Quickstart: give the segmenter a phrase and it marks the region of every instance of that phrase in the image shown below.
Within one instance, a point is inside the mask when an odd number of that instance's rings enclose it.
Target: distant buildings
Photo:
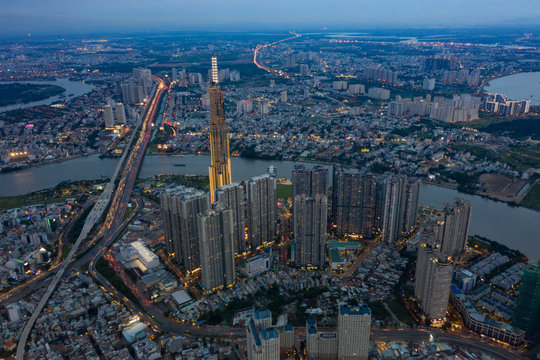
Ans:
[[[455,95],[452,99],[448,99],[438,96],[434,97],[432,102],[429,93],[425,99],[422,97],[416,97],[412,99],[396,96],[396,99],[389,104],[389,114],[393,116],[402,116],[406,114],[413,116],[424,116],[433,119],[445,122],[463,122],[478,119],[478,113],[480,106],[480,98],[471,96],[467,94]]]
[[[512,101],[508,100],[506,96],[502,94],[490,94],[484,99],[483,106],[483,110],[496,113],[503,116],[512,116],[525,114],[529,112],[530,108],[530,100]]]
[[[267,243],[273,242],[276,231],[276,214],[277,198],[276,187],[277,187],[275,174],[268,173],[263,175],[255,177],[247,181],[246,185],[247,199],[247,238],[251,249],[255,249]]]
[[[429,319],[439,321],[445,318],[449,300],[450,286],[452,282],[453,266],[446,256],[441,255],[440,250],[437,246],[433,246],[425,244],[421,244],[418,250],[415,277],[415,294],[421,305],[424,312]]]
[[[228,209],[221,203],[215,203],[211,208],[204,212],[199,214],[197,218],[199,237],[199,245],[201,269],[201,280],[203,289],[208,292],[223,288],[229,287],[235,283],[234,241],[233,236],[233,215],[232,210]]]
[[[116,120],[118,124],[126,124],[126,118],[124,105],[121,103],[116,103],[115,110],[115,112]]]
[[[365,86],[361,84],[349,84],[348,88],[348,92],[353,95],[364,94],[365,92]]]
[[[124,102],[129,104],[132,103],[142,103],[145,97],[150,91],[152,87],[152,77],[150,69],[140,68],[133,68],[133,77],[130,79],[120,84],[121,91]]]
[[[294,249],[294,257],[295,261],[298,265],[320,267],[324,265],[326,257],[325,255],[328,201],[327,197],[328,193],[328,170],[321,166],[308,169],[301,165],[296,165],[292,173],[293,193],[293,217]]]
[[[246,250],[245,231],[246,224],[245,213],[246,209],[245,202],[245,196],[244,187],[236,182],[231,184],[222,186],[216,190],[216,197],[217,201],[223,203],[227,208],[231,209],[233,218],[233,240],[235,244],[235,249],[236,253],[242,253]]]
[[[442,75],[442,82],[448,83],[463,84],[470,86],[474,86],[479,84],[480,78],[480,70],[476,69],[471,71],[468,69],[464,68],[459,70],[445,70]]]
[[[427,91],[431,91],[434,90],[435,86],[435,78],[427,78],[423,79],[422,89]]]
[[[114,126],[114,120],[113,109],[109,104],[105,105],[103,111],[104,115],[105,127],[107,129],[112,129]]]
[[[376,87],[373,87],[368,90],[368,97],[377,100],[388,100],[390,97],[390,90],[385,89]]]
[[[386,69],[369,67],[368,68],[364,68],[363,73],[363,77],[367,80],[386,83],[391,84],[397,84],[398,80],[398,72]]]
[[[529,335],[534,333],[540,329],[540,262],[533,264],[528,264],[521,278],[522,283],[519,289],[519,294],[514,313],[514,325],[525,331]]]
[[[285,91],[281,91],[280,96],[280,100],[282,103],[286,103],[287,101],[287,90],[283,90]]]

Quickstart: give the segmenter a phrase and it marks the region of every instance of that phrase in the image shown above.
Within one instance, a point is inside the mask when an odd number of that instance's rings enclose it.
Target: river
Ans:
[[[483,89],[489,93],[496,93],[505,94],[510,100],[530,100],[531,105],[540,105],[540,72],[528,72],[526,73],[522,73],[506,76],[492,80]]]
[[[83,82],[72,81],[67,78],[62,78],[51,81],[6,81],[0,82],[0,84],[20,83],[46,85],[55,85],[64,88],[66,91],[62,94],[38,101],[21,104],[17,104],[1,107],[0,108],[0,112],[3,112],[18,109],[41,105],[49,105],[58,101],[62,101],[83,95],[90,92],[94,89],[94,86]]]
[[[479,235],[506,245],[511,248],[518,249],[532,259],[540,259],[540,212],[520,207],[512,207],[505,203],[473,195],[459,193],[455,190],[428,184],[422,184],[420,194],[420,204],[440,208],[446,202],[451,202],[453,198],[458,197],[468,200],[472,206],[472,213],[470,235]],[[64,161],[7,173],[0,174],[0,196],[16,195],[56,186],[60,182],[68,180],[86,180],[97,179],[103,176],[111,176],[115,168],[117,159],[101,159],[96,155]],[[146,178],[165,173],[208,175],[209,155],[187,155],[180,157],[161,155],[151,155],[144,158],[139,177]],[[278,176],[290,178],[295,161],[273,161],[238,158],[231,158],[233,181],[239,181],[265,173],[269,165],[276,165]],[[186,166],[174,166],[182,163]]]

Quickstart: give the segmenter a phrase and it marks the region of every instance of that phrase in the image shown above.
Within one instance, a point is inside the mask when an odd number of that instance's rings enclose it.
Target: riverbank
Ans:
[[[88,153],[77,155],[70,156],[63,158],[58,158],[40,161],[41,162],[31,163],[25,166],[14,168],[4,168],[0,169],[0,173],[6,173],[15,172],[23,170],[30,169],[36,167],[40,167],[52,164],[56,164],[84,157],[87,157],[101,153],[98,151],[93,151]]]

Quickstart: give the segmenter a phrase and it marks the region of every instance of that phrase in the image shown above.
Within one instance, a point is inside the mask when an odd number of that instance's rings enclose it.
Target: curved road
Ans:
[[[52,281],[40,302],[25,325],[17,346],[16,360],[24,360],[25,347],[28,337],[37,319],[62,277],[66,269],[70,264],[81,243],[85,240],[94,225],[100,221],[103,214],[109,205],[112,196],[114,195],[111,205],[103,226],[99,233],[103,233],[113,225],[119,225],[122,221],[130,194],[147,144],[150,136],[151,122],[155,113],[157,105],[166,86],[162,80],[158,78],[153,78],[159,82],[159,84],[153,97],[146,110],[146,115],[145,120],[142,126],[140,137],[131,152],[128,146],[118,164],[114,174],[100,197],[92,209],[86,220],[82,230],[77,240]],[[125,159],[128,153],[130,153],[117,188],[115,184],[116,179],[119,174]],[[129,192],[127,191],[126,182],[131,185]],[[90,243],[93,244],[96,238]]]

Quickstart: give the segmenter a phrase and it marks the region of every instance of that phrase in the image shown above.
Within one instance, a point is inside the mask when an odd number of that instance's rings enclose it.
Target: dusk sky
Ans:
[[[323,0],[283,0],[261,1],[237,0],[222,1],[214,0],[94,0],[90,1],[56,0],[0,0],[2,11],[0,15],[0,35],[5,36],[22,34],[30,32],[34,35],[47,34],[91,33],[111,31],[120,32],[124,31],[203,30],[219,30],[220,26],[228,30],[243,30],[274,27],[291,28],[311,27],[348,28],[371,26],[448,26],[530,24],[540,24],[540,0],[455,0],[451,1],[435,0],[350,0],[337,1]]]

